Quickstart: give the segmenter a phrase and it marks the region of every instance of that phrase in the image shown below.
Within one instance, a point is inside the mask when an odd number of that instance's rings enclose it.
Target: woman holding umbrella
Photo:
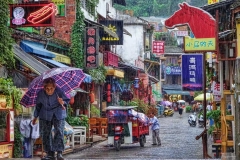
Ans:
[[[47,156],[42,158],[42,160],[50,160],[54,159],[55,151],[57,152],[57,159],[60,160],[64,160],[62,153],[64,150],[64,132],[65,118],[67,117],[66,108],[65,108],[70,100],[60,88],[56,86],[55,80],[52,78],[48,78],[43,81],[43,84],[44,88],[39,91],[37,95],[36,103],[36,107],[34,113],[34,118],[32,122],[34,125],[36,122],[38,117],[39,117],[40,129],[44,149],[47,154]],[[52,126],[54,126],[54,139],[52,136]]]

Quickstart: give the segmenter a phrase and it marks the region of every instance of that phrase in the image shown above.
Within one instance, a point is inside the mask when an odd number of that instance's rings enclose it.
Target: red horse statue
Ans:
[[[174,28],[177,26],[181,26],[186,24],[189,26],[195,37],[196,38],[215,38],[216,36],[216,22],[214,18],[207,12],[201,9],[190,5],[184,2],[185,3],[179,4],[180,9],[175,12],[172,16],[165,21],[165,26],[168,28]]]

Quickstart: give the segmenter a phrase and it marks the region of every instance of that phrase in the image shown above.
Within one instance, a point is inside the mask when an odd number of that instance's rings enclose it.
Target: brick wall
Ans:
[[[65,16],[61,17],[62,16],[56,16],[54,28],[55,28],[55,32],[54,37],[55,38],[61,39],[69,43],[71,42],[71,28],[73,24],[75,21],[75,17],[76,13],[75,8],[75,0],[65,0],[66,2],[66,12]]]

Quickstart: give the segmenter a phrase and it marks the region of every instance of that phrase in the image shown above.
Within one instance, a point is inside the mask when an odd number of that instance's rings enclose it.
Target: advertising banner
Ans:
[[[108,27],[108,29],[117,34],[118,38],[116,38],[112,36],[106,32],[102,29],[99,30],[100,42],[101,45],[123,45],[123,21],[121,20],[101,20],[99,23],[104,25]]]
[[[166,69],[166,74],[169,75],[181,75],[181,67],[179,66],[167,66]]]
[[[153,41],[152,45],[153,44],[152,50],[153,54],[154,54],[158,57],[163,54],[164,54],[164,41]]]
[[[98,29],[95,27],[86,27],[85,45],[85,64],[87,68],[94,68],[98,67],[98,46],[99,48],[98,40]]]
[[[11,5],[10,6],[10,27],[14,28],[15,27],[39,27],[54,26],[55,15],[59,12],[58,11],[57,6],[53,3],[40,3],[36,4],[23,4],[15,5],[17,4]]]
[[[182,55],[182,86],[183,90],[188,91],[198,91],[203,90],[203,55],[201,54],[185,54],[187,55]]]

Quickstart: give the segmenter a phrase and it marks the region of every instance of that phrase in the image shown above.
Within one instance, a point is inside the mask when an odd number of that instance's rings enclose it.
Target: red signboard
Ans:
[[[94,68],[98,67],[98,45],[97,41],[98,37],[98,29],[95,27],[86,27],[86,37],[85,41],[86,45],[85,43],[86,50],[85,48],[86,55],[86,59],[85,63],[87,68]]]
[[[164,54],[164,41],[153,41],[153,45],[152,50],[153,54],[157,55],[155,56],[159,56],[163,54]]]
[[[110,51],[105,51],[104,54],[104,64],[105,66],[109,66],[118,67],[118,56],[112,52]]]
[[[15,5],[17,4],[11,5],[10,6],[10,26],[14,28],[15,27],[39,27],[54,26],[55,15],[58,13],[57,8],[55,4],[53,3],[41,3],[37,4],[23,4]]]

